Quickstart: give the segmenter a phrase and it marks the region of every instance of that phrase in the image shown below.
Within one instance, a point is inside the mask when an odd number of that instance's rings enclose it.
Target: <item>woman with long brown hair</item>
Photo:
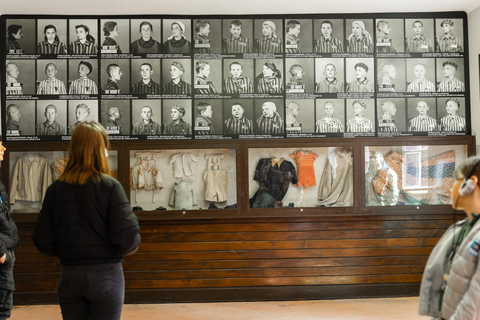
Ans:
[[[108,156],[109,141],[105,129],[97,122],[89,121],[79,124],[72,134],[69,149],[69,157],[65,170],[56,182],[48,187],[33,235],[34,244],[42,253],[53,256],[58,256],[63,267],[58,289],[59,300],[63,319],[95,319],[116,320],[120,319],[124,298],[124,277],[121,263],[124,256],[135,252],[140,242],[138,219],[132,211],[124,190],[120,183],[110,176]]]

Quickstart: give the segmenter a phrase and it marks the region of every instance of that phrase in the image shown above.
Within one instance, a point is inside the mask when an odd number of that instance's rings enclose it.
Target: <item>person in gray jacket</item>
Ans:
[[[434,248],[427,262],[424,272],[420,290],[419,305],[419,314],[430,316],[434,319],[465,320],[480,320],[480,307],[478,298],[480,294],[480,268],[479,264],[480,240],[480,191],[479,179],[480,175],[480,157],[473,157],[468,159],[458,167],[455,173],[456,182],[452,188],[452,205],[455,210],[464,210],[467,217],[449,227]]]

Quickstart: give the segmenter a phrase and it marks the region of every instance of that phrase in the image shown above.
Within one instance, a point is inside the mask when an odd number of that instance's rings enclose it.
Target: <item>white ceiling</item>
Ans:
[[[464,11],[468,13],[480,7],[480,0],[339,0],[335,1],[321,0],[209,0],[175,0],[171,1],[145,0],[115,0],[111,1],[85,0],[0,0],[0,14],[93,14],[103,15],[128,14],[256,14],[321,13],[358,13],[381,12],[427,12],[450,11]]]

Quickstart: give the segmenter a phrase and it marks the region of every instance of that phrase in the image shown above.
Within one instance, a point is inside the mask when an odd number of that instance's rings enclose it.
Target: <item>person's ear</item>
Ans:
[[[475,186],[479,185],[478,184],[479,179],[476,175],[472,175],[470,178],[474,183]]]

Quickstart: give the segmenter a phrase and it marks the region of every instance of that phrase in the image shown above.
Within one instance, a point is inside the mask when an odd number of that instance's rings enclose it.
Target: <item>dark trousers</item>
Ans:
[[[10,290],[0,289],[0,320],[9,319],[11,314],[11,310],[13,306],[13,291]]]
[[[124,299],[124,277],[121,263],[108,263],[106,264],[101,264],[81,266],[74,266],[64,265],[60,281],[58,287],[59,302],[64,320],[120,320]]]

